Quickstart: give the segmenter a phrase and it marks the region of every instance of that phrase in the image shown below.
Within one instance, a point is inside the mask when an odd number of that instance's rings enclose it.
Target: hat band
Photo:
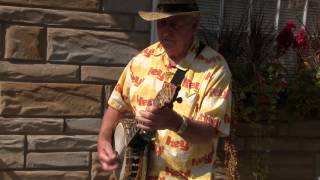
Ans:
[[[160,13],[161,12],[166,12],[170,13],[179,12],[184,12],[199,11],[198,6],[195,4],[159,4],[157,7]]]

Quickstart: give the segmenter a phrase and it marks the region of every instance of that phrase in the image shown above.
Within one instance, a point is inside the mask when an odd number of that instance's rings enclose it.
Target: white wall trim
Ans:
[[[308,10],[309,0],[306,0],[305,2],[303,14],[302,20],[304,20],[302,22],[305,27],[307,23],[307,16]]]
[[[281,0],[277,0],[276,14],[275,17],[274,27],[277,32],[279,29],[279,21],[280,17],[281,5]]]
[[[158,39],[157,36],[157,30],[156,23],[157,22],[153,21],[151,23],[151,29],[150,38],[150,42],[151,44],[155,43]],[[159,0],[153,0],[152,6],[152,10],[155,11],[157,7],[158,1]]]

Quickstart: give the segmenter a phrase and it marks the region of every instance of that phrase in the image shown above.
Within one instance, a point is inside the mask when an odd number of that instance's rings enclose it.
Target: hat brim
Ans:
[[[188,15],[200,16],[200,15],[204,13],[200,11],[181,12],[174,13],[160,12],[152,12],[140,11],[138,12],[141,18],[147,21],[153,21],[168,18],[173,16]]]

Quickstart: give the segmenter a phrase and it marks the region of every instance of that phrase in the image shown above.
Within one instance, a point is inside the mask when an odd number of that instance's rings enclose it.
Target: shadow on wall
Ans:
[[[7,180],[8,178],[14,180],[23,180],[15,174],[14,171],[0,171],[0,179],[3,180]],[[2,159],[0,159],[0,167],[5,167],[8,165],[2,161]],[[4,178],[6,177],[7,179]]]

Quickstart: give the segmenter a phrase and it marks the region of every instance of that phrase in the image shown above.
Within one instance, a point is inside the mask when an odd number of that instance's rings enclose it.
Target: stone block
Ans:
[[[57,82],[75,82],[79,81],[79,66],[67,65],[40,64],[17,64],[9,62],[2,61],[2,63],[0,60],[0,80],[29,81],[34,81]]]
[[[45,32],[44,28],[40,27],[30,26],[11,26],[6,29],[5,45],[5,53],[4,57],[10,59],[36,60],[44,60],[45,58]]]
[[[122,15],[118,14],[116,15],[112,15],[103,13],[81,12],[74,11],[56,10],[36,8],[19,7],[7,6],[0,6],[0,21],[38,24],[51,25],[65,27],[99,29],[119,29],[132,30],[133,24],[132,17],[128,15]]]
[[[241,177],[241,179],[250,180],[254,180],[252,170],[252,154],[248,152],[240,151],[238,155],[239,159],[238,161],[239,165],[239,169]]]
[[[89,180],[89,173],[86,171],[62,171],[48,170],[44,170],[42,171],[0,171],[0,179],[2,176],[3,180]]]
[[[320,139],[318,138],[305,138],[301,139],[301,150],[305,151],[318,152],[320,151]]]
[[[129,0],[131,1],[123,0],[103,0],[104,6],[104,11],[109,12],[115,12],[132,13],[136,13],[141,10],[148,11],[152,9],[152,1],[150,0]]]
[[[311,177],[309,173],[313,171],[312,167],[314,162],[314,156],[311,154],[307,154],[304,152],[287,152],[275,153],[271,152],[267,161],[269,166],[269,178],[267,179],[274,180],[291,180],[290,178],[294,179],[298,179],[305,180],[313,178],[302,178],[306,175],[305,177]],[[239,163],[240,173],[241,179],[248,180],[253,180],[258,178],[254,178],[254,173],[253,171],[257,166],[254,162],[259,159],[255,159],[253,152],[245,152],[241,151],[239,155],[240,161],[239,159]],[[299,173],[299,168],[301,168],[301,176]],[[294,172],[290,172],[290,169],[296,171]],[[307,171],[308,167],[312,171]],[[259,158],[263,158],[260,155]]]
[[[316,178],[317,176],[319,179],[320,175],[320,154],[318,153],[316,154],[314,160],[315,158],[314,162],[315,160],[314,166]]]
[[[270,168],[270,174],[269,179],[274,180],[308,180],[315,179],[314,175],[314,171],[312,167],[304,167],[299,166],[295,167],[280,167]]]
[[[56,63],[90,64],[110,65],[111,64],[127,64],[129,60],[141,50],[148,45],[149,41],[149,36],[145,34],[125,32],[106,32],[83,30],[68,29],[64,29],[48,28],[48,52],[47,57],[48,61]]]
[[[0,24],[0,59],[2,59],[4,54],[4,25]]]
[[[253,132],[253,130],[248,123],[245,123],[241,122],[243,123],[238,123],[236,129],[237,136],[244,137],[252,136],[253,134],[252,130]]]
[[[98,159],[97,154],[98,153],[94,152],[92,154],[92,161],[91,174],[92,178],[90,179],[95,180],[104,180],[108,179],[111,180],[115,180],[116,178],[115,174],[113,173],[115,172],[109,172],[103,171],[100,164]]]
[[[21,134],[21,133],[28,134],[36,134],[51,133],[49,134],[56,133],[62,133],[63,129],[63,119],[42,118],[12,118],[0,117],[0,132],[3,133],[8,133],[8,134],[12,133],[16,133]]]
[[[94,11],[98,10],[99,4],[99,0],[53,0],[55,1],[49,0],[27,0],[29,1],[23,0],[0,0],[0,4],[10,5],[29,6],[37,6],[46,8],[63,9],[68,9],[83,10]]]
[[[24,160],[24,136],[20,135],[0,135],[0,170],[7,169],[16,169],[23,168]]]
[[[87,82],[99,82],[103,83],[112,82],[116,82],[120,76],[124,68],[125,67],[107,67],[89,66],[82,66],[81,69],[81,80]]]
[[[252,128],[250,124],[245,122],[241,122],[239,123],[238,123],[236,127],[235,126],[236,130],[237,136],[244,137],[248,137],[257,136],[256,132],[260,133],[261,132],[257,131],[253,128]],[[269,132],[270,133],[263,136],[277,135],[278,131],[277,133],[277,128],[278,124],[274,124],[274,128],[270,128]],[[265,128],[263,127],[267,125],[261,124],[260,124],[261,128]]]
[[[246,149],[244,150],[258,150],[262,151],[266,150],[265,144],[266,146],[269,140],[270,146],[271,147],[269,147],[271,151],[281,152],[285,151],[286,152],[298,151],[301,150],[301,144],[300,139],[295,138],[285,137],[279,138],[281,137],[275,138],[260,138],[258,141],[257,139],[252,137],[253,138],[247,138]],[[260,142],[261,145],[255,145],[256,142]]]
[[[76,135],[72,136],[60,135],[29,135],[28,137],[27,135],[28,146],[28,150],[31,151],[79,151],[92,150],[96,150],[97,139],[97,135]]]
[[[85,133],[99,133],[100,126],[101,122],[101,118],[69,118],[65,119],[66,133],[74,134]]]
[[[27,154],[26,163],[26,167],[29,168],[36,169],[57,168],[87,168],[89,165],[89,153],[87,152],[52,152],[48,153],[29,153]]]
[[[21,115],[44,116],[53,116],[57,117],[66,116],[89,116],[101,117],[101,106],[102,86],[98,85],[73,84],[39,83],[24,83],[4,82],[0,82],[0,92],[1,96],[0,101],[0,114],[5,115]]]
[[[299,151],[301,150],[301,146],[300,139],[293,138],[287,137],[283,137],[285,138],[272,138],[271,141],[271,151],[285,151],[289,152],[296,151],[294,152]],[[266,142],[266,139],[265,140]]]
[[[289,133],[291,136],[302,137],[320,137],[320,133],[319,129],[320,125],[320,121],[319,120],[315,120],[313,121],[297,121],[290,123],[289,128]]]
[[[289,127],[288,123],[278,123],[280,124],[276,124],[275,127],[277,130],[277,135],[280,136],[284,137],[289,135]]]
[[[303,151],[298,151],[300,152],[286,152],[270,153],[270,166],[273,167],[290,167],[294,166],[303,167],[309,167],[313,166],[314,160],[315,155],[311,153],[307,153]]]

